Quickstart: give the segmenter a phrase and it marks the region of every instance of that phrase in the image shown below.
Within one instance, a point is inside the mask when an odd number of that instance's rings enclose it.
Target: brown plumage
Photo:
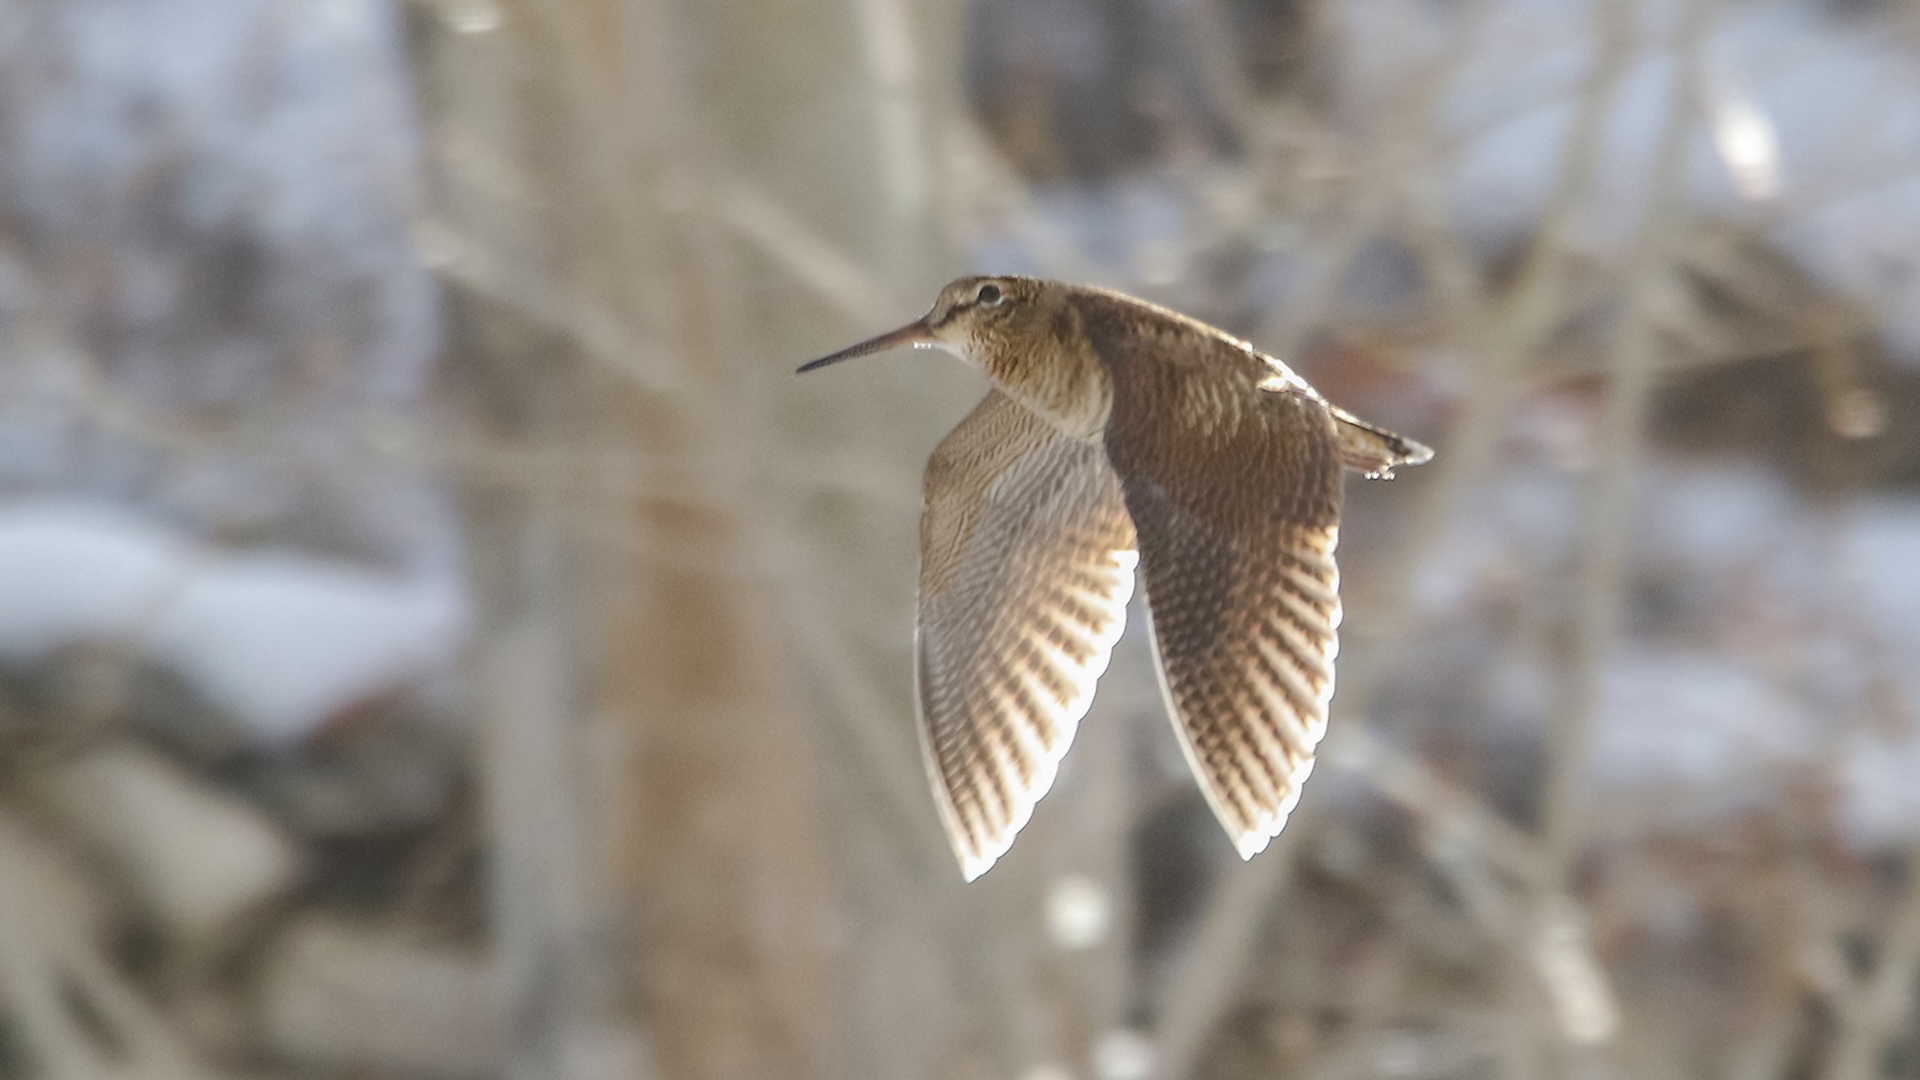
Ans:
[[[1379,477],[1432,456],[1426,447],[1360,421],[1328,403],[1281,362],[1205,324],[1115,292],[1018,277],[981,277],[954,281],[920,321],[804,366],[803,371],[900,345],[942,348],[982,367],[997,386],[938,446],[926,471],[917,663],[923,745],[941,816],[968,881],[985,872],[1008,847],[1050,785],[1122,628],[1137,559],[1153,623],[1156,657],[1181,744],[1208,800],[1243,858],[1264,850],[1296,802],[1325,728],[1340,617],[1335,550],[1345,466]]]

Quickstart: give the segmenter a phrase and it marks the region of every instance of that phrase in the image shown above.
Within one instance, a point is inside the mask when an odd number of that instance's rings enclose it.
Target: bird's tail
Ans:
[[[1432,449],[1416,441],[1367,423],[1335,406],[1333,412],[1340,455],[1344,466],[1363,472],[1370,478],[1391,478],[1393,467],[1422,464],[1432,458]]]

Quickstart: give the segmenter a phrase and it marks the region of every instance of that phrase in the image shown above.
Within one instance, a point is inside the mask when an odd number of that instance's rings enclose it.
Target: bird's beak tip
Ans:
[[[796,370],[796,374],[802,374],[846,360],[888,350],[897,347],[931,344],[934,339],[925,317],[897,329],[803,364]]]

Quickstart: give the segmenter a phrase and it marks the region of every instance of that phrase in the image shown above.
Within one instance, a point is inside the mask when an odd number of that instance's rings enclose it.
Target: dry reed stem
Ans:
[[[130,984],[94,941],[101,912],[96,898],[63,859],[10,815],[0,820],[0,945],[0,995],[17,1023],[18,1051],[49,1080],[90,1080],[109,1075],[135,1080],[206,1080],[214,1074],[201,1065],[164,1017]]]
[[[1549,738],[1543,799],[1540,875],[1533,884],[1540,950],[1548,949],[1554,927],[1582,917],[1567,896],[1569,872],[1585,833],[1579,815],[1586,810],[1593,723],[1599,707],[1601,674],[1619,631],[1632,490],[1643,451],[1643,425],[1661,346],[1652,318],[1652,305],[1663,284],[1684,212],[1684,183],[1689,141],[1701,109],[1705,37],[1712,23],[1712,0],[1695,0],[1685,11],[1677,69],[1653,168],[1651,203],[1624,261],[1622,312],[1609,355],[1606,398],[1595,441],[1599,466],[1586,502],[1582,533],[1589,545],[1581,567],[1574,656],[1565,680],[1565,704]],[[1548,964],[1548,952],[1540,952],[1538,965],[1543,987],[1559,1018],[1563,1043],[1576,1054],[1589,1047],[1599,1049],[1614,1036],[1618,1011],[1584,936],[1569,941],[1566,964]],[[1632,5],[1625,5],[1623,19],[1635,18]],[[1563,1059],[1562,1068],[1575,1069],[1574,1059]],[[1564,908],[1571,913],[1564,919],[1551,914]]]
[[[1550,738],[1543,816],[1542,886],[1561,889],[1582,835],[1577,816],[1584,809],[1593,719],[1598,707],[1601,672],[1614,647],[1621,617],[1630,499],[1643,452],[1643,427],[1661,347],[1652,319],[1652,307],[1664,282],[1684,213],[1684,185],[1689,141],[1701,109],[1699,94],[1705,74],[1704,41],[1712,22],[1712,0],[1694,0],[1687,8],[1677,72],[1655,161],[1649,209],[1624,261],[1622,314],[1608,356],[1606,397],[1595,441],[1598,469],[1589,495],[1582,533],[1589,545],[1581,570],[1575,653],[1569,682],[1567,713]]]

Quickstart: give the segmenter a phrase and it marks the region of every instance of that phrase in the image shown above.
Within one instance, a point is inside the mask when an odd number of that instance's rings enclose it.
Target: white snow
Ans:
[[[1633,498],[1628,577],[1682,587],[1644,631],[1630,619],[1603,667],[1590,764],[1597,797],[1609,801],[1661,794],[1662,812],[1690,821],[1761,806],[1786,794],[1781,774],[1813,776],[1833,793],[1837,827],[1861,851],[1908,845],[1920,839],[1920,499],[1887,493],[1832,511],[1811,504],[1777,475],[1756,465],[1655,460],[1644,468]],[[1485,624],[1515,588],[1554,588],[1585,543],[1572,525],[1584,477],[1535,465],[1515,465],[1462,508],[1415,578],[1416,607],[1423,622],[1457,637]],[[1557,714],[1553,675],[1536,646],[1499,638],[1469,652],[1487,696],[1488,737],[1514,738],[1516,724],[1531,726],[1537,739]]]
[[[1687,188],[1694,210],[1710,218],[1751,222],[1774,240],[1816,280],[1878,312],[1883,340],[1903,361],[1920,362],[1920,56],[1874,18],[1843,18],[1803,0],[1776,0],[1724,8],[1707,42],[1706,118],[1689,149]],[[1446,160],[1443,184],[1458,227],[1485,250],[1500,250],[1533,229],[1550,198],[1585,82],[1599,55],[1594,3],[1571,0],[1492,0],[1474,31],[1464,16],[1437,28],[1432,5],[1406,0],[1350,0],[1335,9],[1343,25],[1345,99],[1364,116],[1402,107],[1412,80],[1444,78],[1436,106],[1443,136],[1458,144]],[[1644,212],[1677,65],[1675,5],[1643,5],[1641,26],[1601,135],[1600,168],[1573,221],[1571,241],[1598,255],[1619,253]],[[1465,59],[1449,70],[1443,57],[1463,51]]]
[[[1900,738],[1861,733],[1851,740],[1845,750],[1840,771],[1842,797],[1838,809],[1839,822],[1852,843],[1865,850],[1907,848],[1920,838],[1920,738],[1910,731]]]
[[[197,571],[156,621],[147,642],[152,652],[198,684],[212,699],[248,722],[256,736],[270,742],[295,741],[338,712],[445,663],[466,622],[462,598],[449,583],[396,580],[352,565],[290,553],[216,559]]]
[[[1705,787],[1768,766],[1809,758],[1817,749],[1805,717],[1755,667],[1716,653],[1627,648],[1614,658],[1604,674],[1600,706],[1595,725],[1592,767],[1603,788],[1624,791],[1674,785]]]
[[[182,583],[190,557],[190,548],[158,525],[112,506],[72,502],[0,503],[0,659],[22,665],[40,661],[57,648],[74,642],[117,640],[135,633]]]
[[[353,705],[440,673],[451,663],[469,631],[469,611],[460,581],[429,576],[399,577],[347,562],[288,551],[236,554],[208,547],[121,507],[50,499],[0,505],[0,658],[23,665],[43,658],[61,647],[82,642],[117,642],[177,671],[267,745],[298,742]]]
[[[1840,818],[1850,837],[1864,847],[1906,845],[1920,839],[1920,501],[1883,498],[1855,504],[1846,515],[1842,543],[1844,604],[1859,615],[1851,652],[1868,667],[1862,678],[1884,692],[1868,699],[1893,706],[1875,727],[1853,733],[1843,751]]]
[[[1851,588],[1847,603],[1860,612],[1876,640],[1875,644],[1895,673],[1906,678],[1910,701],[1920,706],[1920,500],[1885,497],[1856,503],[1846,515],[1842,551],[1847,576],[1842,584]]]

